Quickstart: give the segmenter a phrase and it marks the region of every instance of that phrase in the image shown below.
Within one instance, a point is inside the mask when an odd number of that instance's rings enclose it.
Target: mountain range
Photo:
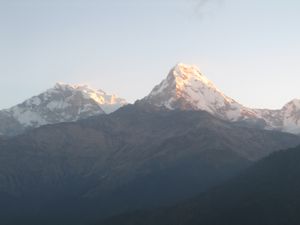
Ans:
[[[296,134],[300,133],[300,99],[295,99],[288,103],[280,110],[257,109],[253,109],[244,106],[221,92],[209,79],[204,76],[196,66],[187,65],[180,63],[172,69],[166,79],[156,86],[148,96],[140,101],[145,102],[158,106],[163,106],[169,109],[192,110],[204,110],[219,118],[229,121],[236,122],[241,122],[247,125],[259,127],[270,130],[277,130]]]
[[[198,223],[197,213],[205,209],[209,203],[206,196],[213,199],[212,204],[220,205],[220,215],[226,215],[226,202],[222,204],[214,198],[214,189],[219,186],[216,196],[222,196],[226,200],[227,195],[235,199],[234,194],[223,191],[223,185],[239,177],[248,177],[247,172],[258,165],[268,163],[264,158],[270,155],[277,155],[277,151],[294,147],[300,144],[298,129],[299,104],[297,100],[290,102],[282,110],[263,110],[247,108],[219,91],[195,66],[179,64],[170,71],[167,78],[154,88],[149,95],[133,104],[128,104],[125,100],[87,86],[60,84],[14,107],[0,112],[0,162],[0,212],[1,224],[10,225],[32,224],[62,224],[83,225],[96,223],[108,217],[139,210],[146,216],[144,222],[152,221],[151,225],[172,224],[174,213],[182,218],[182,225]],[[238,209],[240,203],[240,196],[248,196],[246,186],[252,189],[261,184],[255,182],[264,179],[256,176],[248,179],[254,183],[238,186],[242,194],[236,197],[237,205],[232,204],[230,209]],[[103,224],[117,224],[124,217],[124,224],[131,224],[131,218],[138,222],[141,218],[139,212],[132,217],[127,215],[114,217]],[[147,209],[156,207],[160,212],[171,212],[163,219],[161,213],[155,211],[149,215]],[[208,207],[206,221],[210,222],[214,211]],[[188,200],[200,195],[191,205]],[[194,208],[195,201],[202,206]],[[271,175],[266,181],[273,183]],[[175,208],[167,208],[173,204],[178,204]],[[234,191],[235,184],[228,189]],[[189,206],[182,208],[181,204]]]
[[[300,144],[300,137],[291,134],[244,127],[219,119],[204,111],[192,111],[170,110],[143,104],[126,105],[110,115],[103,114],[75,122],[65,123],[43,126],[16,137],[0,141],[0,196],[4,196],[0,205],[0,215],[3,221],[15,225],[26,221],[30,224],[57,224],[57,221],[65,221],[60,224],[86,224],[108,216],[137,209],[143,209],[170,204],[193,196],[232,177],[256,161],[276,151]]]
[[[296,134],[300,134],[300,99],[295,99],[288,103],[281,109],[277,110],[259,109],[254,109],[244,106],[220,91],[209,79],[204,76],[196,66],[179,63],[170,71],[167,77],[159,85],[155,86],[149,95],[138,101],[138,102],[166,108],[170,110],[178,109],[181,110],[203,110],[219,118],[245,126],[250,126],[270,130],[276,130]],[[23,133],[24,131],[44,125],[57,123],[74,121],[98,114],[110,113],[127,104],[127,101],[114,95],[109,95],[101,90],[96,90],[84,85],[71,85],[58,83],[54,87],[11,108],[0,111],[0,135],[12,136]]]
[[[23,133],[26,130],[39,127],[43,125],[74,121],[99,114],[110,113],[114,111],[122,106],[128,104],[125,100],[114,95],[109,95],[101,90],[95,90],[86,85],[73,85],[57,83],[54,87],[11,108],[0,111],[0,134],[8,136],[12,136]]]

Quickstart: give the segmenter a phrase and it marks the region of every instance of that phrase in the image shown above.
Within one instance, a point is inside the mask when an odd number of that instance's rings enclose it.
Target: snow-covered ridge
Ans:
[[[171,70],[167,78],[154,88],[150,94],[142,100],[142,101],[159,106],[164,106],[170,109],[175,109],[177,108],[187,110],[203,110],[211,113],[221,118],[232,121],[236,121],[242,119],[255,117],[255,113],[254,111],[243,106],[221,92],[208,78],[204,76],[196,66],[187,65],[180,63]]]
[[[55,91],[66,90],[73,90],[82,92],[85,98],[89,99],[93,99],[95,102],[99,104],[105,113],[110,113],[116,110],[124,105],[128,104],[126,100],[122,98],[120,98],[113,94],[111,95],[107,94],[107,93],[100,89],[95,89],[87,85],[77,85],[79,84],[74,85],[61,83],[57,83],[53,89],[51,89]]]
[[[25,101],[9,109],[0,111],[0,133],[7,135],[12,135],[20,133],[29,128],[35,128],[43,125],[64,122],[69,122],[97,115],[99,114],[110,113],[127,104],[125,100],[114,95],[109,95],[101,90],[96,90],[86,85],[74,85],[59,83],[57,83],[54,87],[49,89],[44,92]]]
[[[184,64],[180,63],[175,66],[164,80],[152,90],[150,94],[139,102],[150,104],[157,106],[163,106],[171,110],[175,109],[188,110],[204,110],[221,119],[271,130],[276,130],[288,132],[296,134],[300,134],[300,100],[296,99],[286,104],[283,108],[278,110],[258,109],[252,109],[244,106],[226,95],[219,89],[206,77],[202,74],[197,66]],[[20,133],[29,128],[35,128],[43,125],[64,122],[74,121],[96,115],[113,112],[127,103],[125,100],[114,95],[110,95],[101,90],[97,90],[92,88],[87,85],[73,85],[61,83],[57,83],[54,87],[15,106],[9,109],[0,111],[0,134],[5,135],[15,135]]]
[[[166,79],[154,88],[148,96],[140,101],[158,106],[163,106],[169,109],[194,110],[203,110],[223,119],[234,122],[242,122],[267,129],[278,130],[298,134],[300,133],[300,100],[296,99],[287,104],[280,110],[257,109],[253,109],[246,107],[227,96],[223,93],[206,77],[202,74],[197,66],[179,63],[172,69]]]

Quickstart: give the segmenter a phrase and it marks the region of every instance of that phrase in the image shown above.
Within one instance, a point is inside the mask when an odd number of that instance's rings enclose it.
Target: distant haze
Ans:
[[[300,2],[293,0],[280,1],[276,0],[251,1],[229,0],[156,0],[148,1],[124,0],[0,0],[0,108],[6,108],[16,104],[53,86],[57,82],[72,83],[86,83],[95,88],[100,88],[109,93],[114,93],[132,102],[147,95],[156,84],[166,77],[169,70],[178,62],[194,64],[227,95],[247,106],[257,108],[280,108],[286,103],[294,98],[300,98],[299,86],[300,82],[300,32],[298,28],[300,19]]]

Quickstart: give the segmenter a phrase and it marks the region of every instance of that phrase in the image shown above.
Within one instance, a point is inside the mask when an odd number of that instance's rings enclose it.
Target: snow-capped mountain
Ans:
[[[258,115],[259,116],[265,120],[268,126],[269,127],[286,132],[297,134],[300,134],[300,101],[299,99],[295,99],[285,105],[282,109],[278,110],[261,110],[259,109],[255,110]]]
[[[278,130],[298,134],[300,133],[300,100],[294,100],[287,104],[280,110],[256,109],[252,109],[244,106],[221,92],[208,78],[204,76],[196,66],[191,65],[187,65],[180,63],[175,66],[170,72],[165,80],[155,87],[148,96],[141,100],[140,102],[165,107],[169,109],[192,110],[203,110],[208,112],[217,117],[233,122],[240,122],[249,125],[272,130]]]
[[[256,118],[256,114],[254,111],[243,106],[231,98],[222,93],[213,83],[204,76],[196,66],[185,65],[181,63],[175,66],[170,72],[166,79],[164,80],[152,90],[150,94],[141,101],[159,106],[163,106],[169,109],[198,110],[204,110],[218,117],[232,121],[236,121],[244,119],[249,119]]]
[[[120,108],[121,107],[127,104],[126,100],[122,98],[120,98],[115,95],[110,95],[100,89],[96,90],[86,85],[74,85],[58,84],[55,86],[59,86],[67,88],[76,90],[81,92],[88,98],[93,100],[102,108],[104,112],[108,114],[113,112]]]
[[[281,111],[283,124],[283,130],[287,132],[296,133],[300,133],[300,100],[298,99],[294,99],[294,100],[288,103],[283,107]]]
[[[109,95],[101,90],[95,90],[85,85],[73,85],[57,83],[54,87],[15,106],[9,109],[0,111],[0,133],[4,135],[13,135],[18,134],[29,128],[35,128],[43,125],[64,122],[76,121],[77,120],[100,114],[111,113],[123,105],[127,104],[125,100],[117,97],[114,95]]]

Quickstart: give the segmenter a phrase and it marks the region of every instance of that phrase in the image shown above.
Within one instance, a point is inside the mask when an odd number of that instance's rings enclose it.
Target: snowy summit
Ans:
[[[14,135],[20,133],[29,128],[35,128],[43,125],[75,121],[79,119],[83,119],[88,117],[106,113],[110,113],[127,104],[125,100],[114,95],[109,95],[104,92],[105,91],[93,89],[86,85],[72,85],[60,83],[57,83],[54,87],[38,95],[31,98],[20,104],[8,109],[0,111],[0,133],[4,135]]]
[[[188,65],[180,63],[175,66],[170,72],[166,79],[156,86],[149,95],[142,100],[157,106],[164,106],[170,109],[195,110],[204,110],[218,117],[232,121],[236,121],[242,119],[255,117],[255,113],[251,110],[244,107],[231,98],[222,93],[210,80],[201,73],[198,67],[192,65]]]
[[[162,106],[171,110],[175,109],[186,110],[201,110],[206,111],[219,118],[233,122],[238,122],[245,125],[258,126],[265,129],[276,130],[298,134],[300,133],[300,100],[296,99],[287,104],[280,110],[256,109],[252,109],[244,106],[223,93],[206,77],[201,73],[199,68],[193,65],[188,65],[181,63],[179,63],[170,71],[166,79],[154,88],[148,96],[141,100],[141,102],[161,107]]]

